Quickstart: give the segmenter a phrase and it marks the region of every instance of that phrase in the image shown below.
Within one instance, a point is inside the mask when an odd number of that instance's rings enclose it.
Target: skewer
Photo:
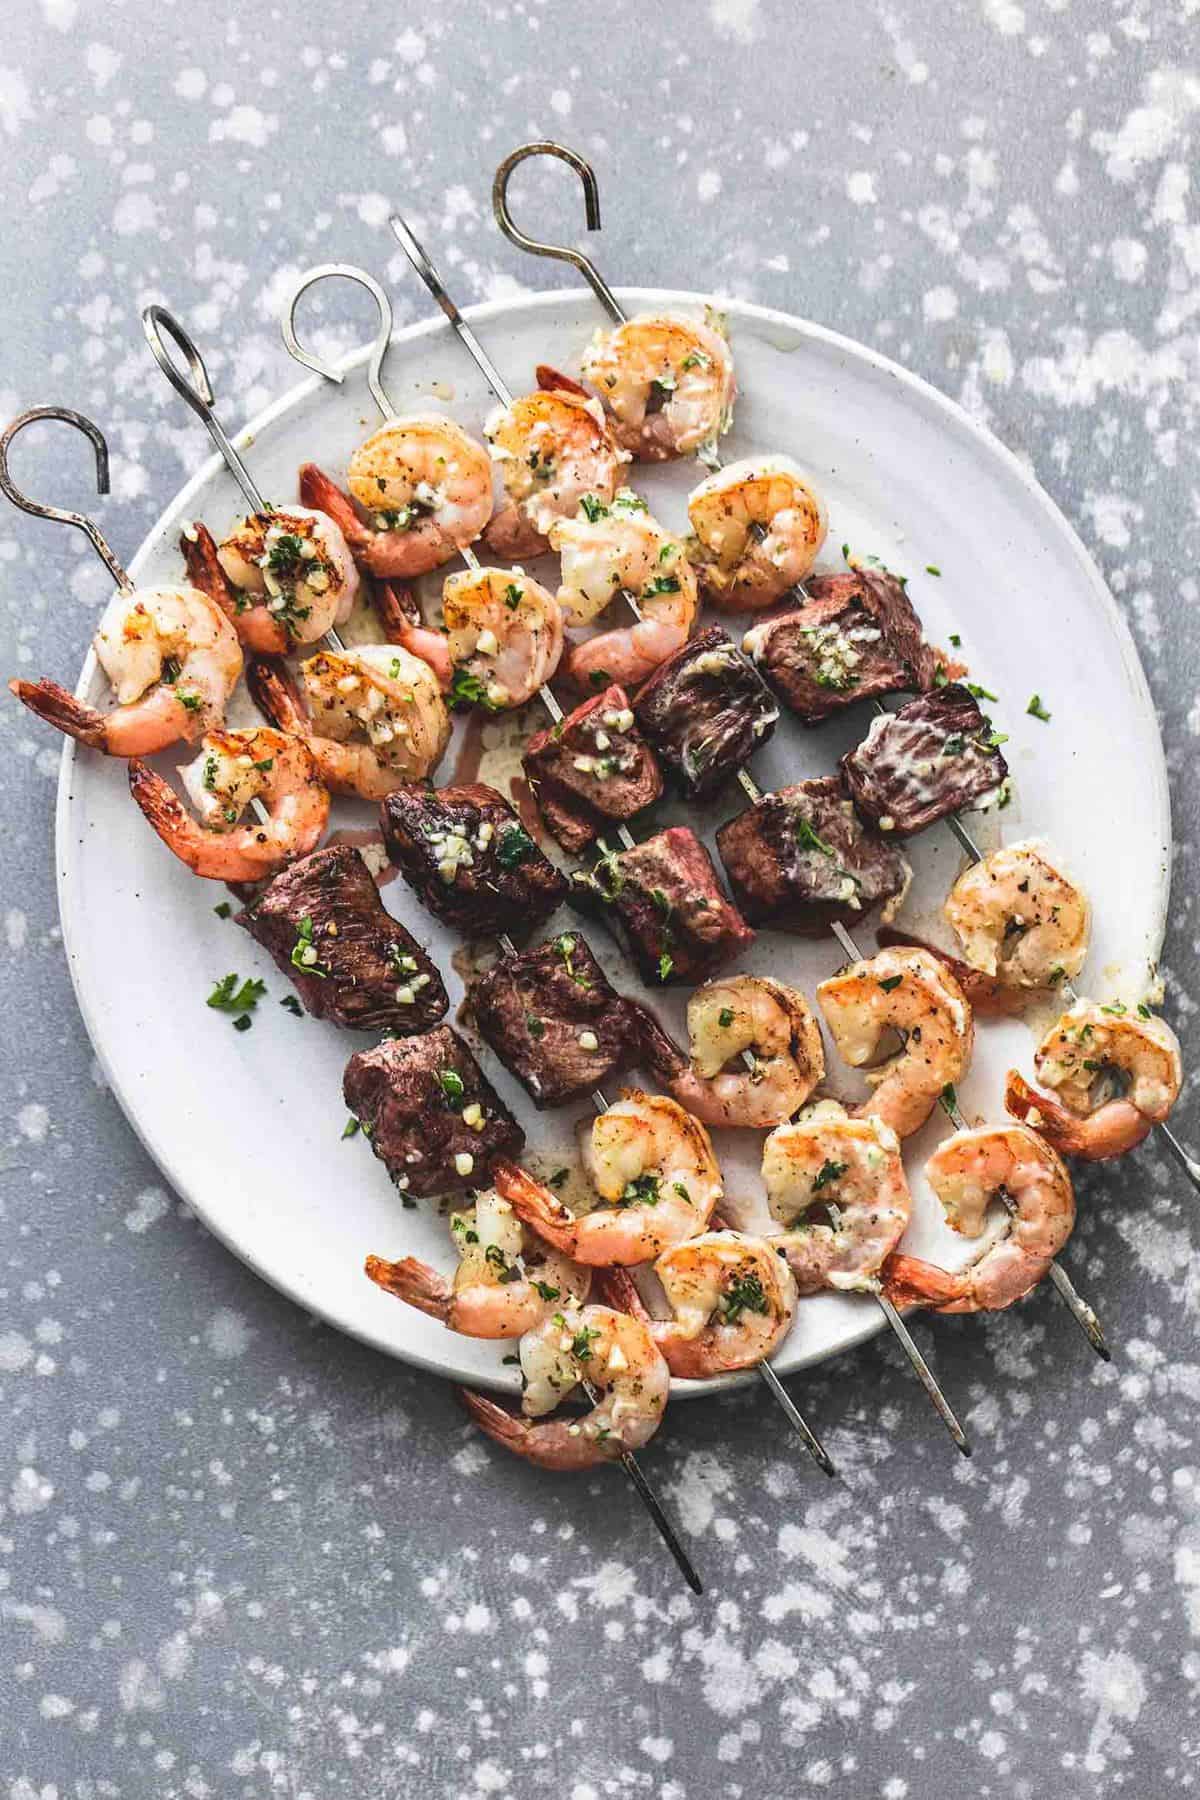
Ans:
[[[56,420],[68,423],[87,437],[94,448],[97,492],[104,497],[110,492],[108,447],[104,435],[95,423],[77,411],[62,406],[42,406],[27,410],[12,420],[0,436],[0,489],[13,504],[30,515],[69,525],[83,532],[107,569],[118,591],[127,594],[134,592],[134,584],[97,525],[89,516],[30,500],[16,485],[9,470],[9,450],[17,435],[27,426],[40,420]]]
[[[579,154],[552,140],[536,140],[518,147],[499,164],[493,182],[493,212],[500,229],[516,247],[533,254],[568,262],[582,274],[615,323],[625,323],[627,316],[616,297],[590,259],[575,247],[553,245],[532,238],[518,228],[511,217],[507,196],[508,183],[515,168],[527,158],[544,154],[559,158],[576,172],[583,188],[587,230],[596,231],[601,225],[598,185],[593,169]],[[1200,1193],[1200,1161],[1187,1151],[1164,1120],[1155,1126],[1170,1152],[1196,1190]],[[984,856],[959,817],[952,813],[944,820],[966,854],[977,863]],[[714,471],[722,465],[714,443],[709,453],[701,458]],[[1080,997],[1068,982],[1061,990],[1072,1004]],[[803,600],[808,598],[803,582],[798,582],[794,589]],[[1051,1274],[1060,1292],[1067,1296],[1057,1274]],[[762,539],[762,527],[752,526],[751,533]],[[874,709],[881,714],[887,711],[877,699]],[[1096,1316],[1087,1309],[1093,1322]]]
[[[444,286],[437,270],[424,248],[400,214],[393,214],[389,221],[392,231],[502,406],[511,407],[515,398]],[[820,1467],[828,1474],[834,1474],[833,1465],[823,1447],[784,1390],[778,1377],[764,1364],[758,1364],[760,1376]],[[565,715],[547,683],[540,688],[539,695],[555,723],[560,722]],[[624,849],[634,849],[636,842],[626,825],[616,826],[616,834]],[[599,1110],[607,1110],[607,1101],[598,1090],[593,1097]],[[597,843],[602,855],[609,853],[603,838],[598,838]],[[463,552],[465,558],[474,555],[468,550]],[[381,395],[373,390],[378,404]],[[309,366],[319,367],[309,358]]]
[[[254,512],[269,513],[272,509],[265,500],[239,452],[224,430],[214,411],[214,393],[203,358],[195,342],[177,318],[165,306],[155,303],[146,306],[141,314],[144,334],[157,364],[171,385],[203,422],[221,457]],[[184,374],[163,342],[164,330],[185,357],[189,375]],[[344,653],[345,645],[336,631],[330,628],[319,641],[328,643],[336,652]]]
[[[629,316],[590,259],[573,247],[554,245],[531,238],[514,224],[508,205],[507,188],[513,171],[524,159],[541,154],[550,154],[567,163],[579,177],[583,188],[587,229],[598,230],[601,224],[597,180],[591,167],[581,156],[553,140],[541,140],[520,146],[498,165],[493,185],[493,210],[501,230],[517,247],[528,252],[568,262],[584,276],[610,317],[619,325]],[[969,1443],[945,1396],[891,1301],[878,1288],[871,1290],[953,1440],[964,1455],[971,1455]],[[737,780],[753,804],[762,798],[762,791],[744,766],[737,771]],[[714,443],[702,459],[714,470],[722,465]],[[835,926],[840,941],[849,946],[850,938]],[[851,947],[854,960],[860,960],[858,952]]]

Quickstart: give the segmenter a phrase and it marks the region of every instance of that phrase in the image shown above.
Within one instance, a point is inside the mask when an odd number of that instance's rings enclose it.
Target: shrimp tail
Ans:
[[[493,1165],[492,1178],[496,1191],[512,1205],[521,1221],[554,1246],[570,1253],[575,1243],[575,1221],[573,1216],[551,1191],[535,1181],[524,1169],[502,1157]]]
[[[255,704],[275,727],[303,737],[311,736],[312,729],[311,720],[287,665],[280,659],[253,657],[247,663],[245,669],[247,687]]]
[[[447,639],[443,633],[425,625],[410,586],[403,582],[379,579],[374,584],[374,605],[386,640],[405,649],[425,662],[436,676],[443,691],[448,691],[453,679],[453,667]]]
[[[603,1303],[644,1323],[651,1324],[651,1317],[627,1268],[620,1266],[614,1266],[597,1272],[597,1284]]]
[[[529,1442],[531,1428],[528,1422],[516,1416],[490,1398],[464,1387],[457,1387],[454,1392],[473,1423],[492,1440],[515,1455],[532,1460]]]
[[[583,1432],[574,1435],[565,1420],[532,1423],[511,1413],[489,1398],[466,1388],[457,1388],[457,1396],[474,1424],[498,1445],[535,1466],[558,1473],[585,1471],[620,1457],[622,1449],[616,1438],[601,1441]]]
[[[16,679],[9,682],[10,692],[29,710],[64,734],[91,748],[107,752],[107,723],[105,715],[81,702],[65,688],[49,679],[32,682]]]
[[[1036,1129],[1059,1155],[1076,1157],[1086,1161],[1104,1161],[1123,1155],[1143,1140],[1154,1127],[1155,1121],[1150,1116],[1138,1113],[1128,1101],[1111,1101],[1087,1118],[1078,1118],[1050,1096],[1034,1088],[1016,1071],[1010,1070],[1006,1079],[1005,1104],[1010,1114]]]
[[[563,373],[551,365],[541,363],[536,365],[535,374],[538,387],[543,391],[565,393],[587,400],[594,399],[593,392],[573,378]]]
[[[937,1311],[940,1307],[951,1307],[963,1298],[966,1286],[963,1276],[954,1274],[926,1261],[903,1254],[892,1254],[880,1270],[884,1295],[896,1306],[921,1305]]]
[[[217,545],[207,526],[197,519],[180,536],[179,545],[190,584],[211,599],[230,620],[236,624],[239,614],[244,608],[239,602],[236,591],[219,562]]]
[[[355,557],[359,557],[369,549],[372,535],[360,518],[348,496],[315,463],[307,462],[300,466],[298,476],[299,494],[303,505],[326,514],[338,527]]]
[[[452,1296],[450,1285],[438,1271],[410,1256],[394,1262],[369,1254],[365,1259],[364,1270],[369,1279],[388,1293],[443,1323],[447,1322]]]
[[[976,1015],[983,1017],[1017,1016],[1025,1012],[1037,997],[1038,990],[1007,985],[922,938],[890,926],[881,926],[877,932],[877,940],[882,947],[904,947],[921,949],[938,958],[958,983]]]

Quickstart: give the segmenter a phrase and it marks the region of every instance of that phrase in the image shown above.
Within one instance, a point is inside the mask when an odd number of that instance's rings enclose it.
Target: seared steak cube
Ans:
[[[391,1030],[405,1035],[427,1031],[445,1015],[449,1001],[440,974],[418,942],[386,909],[360,851],[346,844],[321,848],[281,871],[238,919],[293,982],[307,1012],[349,1029]]]
[[[862,744],[842,758],[841,767],[856,807],[881,830],[903,836],[914,834],[949,814],[996,799],[1009,771],[990,721],[965,687],[955,682],[915,699],[895,713],[877,716]]]
[[[495,789],[481,784],[441,788],[414,783],[399,787],[381,803],[381,826],[388,853],[427,909],[449,926],[468,935],[489,936],[529,932],[554,911],[567,891],[567,880],[542,853],[522,827],[516,813]]]
[[[808,604],[750,628],[743,645],[777,694],[806,723],[815,724],[855,701],[895,691],[926,691],[933,686],[936,654],[924,641],[921,624],[899,579],[884,571],[855,570],[849,573],[814,577],[807,584]]]
[[[346,1105],[359,1122],[399,1190],[413,1197],[463,1193],[487,1187],[492,1164],[498,1157],[519,1158],[525,1134],[484,1075],[463,1039],[444,1025],[419,1037],[388,1041],[352,1057],[344,1071],[343,1092]]]
[[[634,697],[634,713],[638,724],[684,793],[693,798],[711,794],[770,737],[779,716],[778,706],[751,663],[718,625],[692,639],[657,668]]]
[[[748,946],[755,936],[721,889],[710,854],[689,827],[671,827],[629,850],[605,856],[579,885],[603,902],[606,919],[622,934],[643,981],[650,985],[700,982]]]
[[[469,1003],[480,1033],[508,1069],[521,1081],[539,1108],[558,1106],[590,1094],[607,1080],[638,1063],[642,1042],[643,1010],[612,987],[580,932],[568,931],[513,958],[503,958],[470,988]]]
[[[899,852],[859,819],[838,775],[800,782],[767,794],[717,832],[717,845],[734,894],[747,920],[809,935],[822,935],[833,921],[850,924],[870,908],[904,891],[908,870]]]
[[[662,778],[653,753],[638,730],[625,691],[615,683],[574,710],[561,721],[530,739],[523,757],[524,771],[548,829],[560,844],[576,855],[612,822],[627,820],[657,799],[662,791]]]

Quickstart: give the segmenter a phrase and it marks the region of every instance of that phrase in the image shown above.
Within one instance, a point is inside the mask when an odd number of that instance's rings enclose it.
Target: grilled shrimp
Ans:
[[[687,545],[704,597],[719,609],[734,612],[763,610],[810,573],[827,533],[826,507],[805,479],[799,467],[783,455],[738,460],[708,477],[689,496],[688,509],[695,537]]]
[[[1133,1014],[1121,1002],[1105,1007],[1082,999],[1069,1009],[1043,1039],[1035,1054],[1035,1072],[1048,1094],[1032,1089],[1015,1070],[1009,1072],[1005,1096],[1009,1111],[1037,1129],[1060,1153],[1090,1160],[1106,1160],[1123,1154],[1140,1143],[1154,1126],[1168,1117],[1183,1084],[1179,1041],[1167,1023],[1141,1007]]]
[[[1088,948],[1090,913],[1086,896],[1051,861],[1041,842],[1030,840],[999,848],[966,869],[953,886],[944,904],[944,914],[961,942],[968,963],[1008,985],[1027,988],[1044,988],[1075,977],[1084,963]]]
[[[686,456],[716,445],[718,438],[730,427],[736,386],[728,340],[712,326],[680,314],[644,314],[597,333],[581,358],[582,375],[598,391],[611,418],[618,443],[639,460],[660,461]]]
[[[477,701],[491,712],[522,706],[555,674],[563,649],[563,622],[559,605],[546,589],[518,569],[483,568],[458,572],[445,579],[443,609],[454,673],[453,690],[457,698]]]
[[[705,1127],[671,1099],[625,1088],[621,1099],[593,1121],[583,1148],[584,1166],[603,1205],[577,1218],[552,1193],[510,1162],[498,1162],[492,1174],[498,1191],[513,1204],[522,1220],[564,1253],[589,1266],[642,1263],[704,1230],[722,1191],[720,1171]]]
[[[315,464],[305,464],[300,472],[301,494],[336,518],[359,563],[370,574],[385,578],[414,578],[449,561],[479,537],[492,514],[493,498],[491,467],[486,449],[446,415],[430,413],[388,419],[353,452],[346,471],[349,493],[362,515]]]
[[[636,686],[685,643],[698,608],[697,581],[679,540],[652,518],[644,500],[625,487],[607,507],[589,496],[576,517],[551,526],[550,543],[562,556],[562,582],[557,599],[574,622],[585,622],[595,617],[618,593],[627,594],[640,616],[633,626],[599,633],[575,649],[569,659],[570,674],[583,687],[599,686],[601,673],[627,687]]]
[[[312,751],[322,780],[334,792],[379,801],[406,782],[424,779],[437,766],[449,740],[452,725],[435,677],[427,663],[395,645],[369,645],[342,652],[320,651],[299,666],[307,697],[303,704],[285,667],[252,661],[247,678],[254,700],[275,726],[303,737]]]
[[[837,1102],[825,1101],[810,1107],[800,1119],[777,1127],[764,1142],[762,1173],[771,1214],[788,1228],[771,1242],[785,1253],[802,1295],[823,1289],[860,1290],[873,1288],[879,1269],[907,1229],[912,1205],[896,1133],[877,1116],[850,1117]],[[829,1222],[810,1222],[808,1214],[826,1212]]]
[[[452,1281],[412,1256],[394,1263],[368,1255],[364,1271],[377,1285],[463,1335],[489,1339],[513,1339],[540,1324],[551,1312],[586,1302],[592,1274],[540,1240],[519,1222],[510,1203],[490,1189],[477,1193],[472,1208],[450,1214],[451,1235],[460,1260]]]
[[[892,1257],[884,1270],[883,1289],[896,1304],[918,1303],[948,1313],[1002,1310],[1020,1299],[1039,1283],[1070,1236],[1076,1214],[1070,1175],[1055,1150],[1032,1129],[1019,1125],[960,1130],[940,1145],[926,1165],[926,1173],[952,1229],[970,1239],[982,1236],[989,1204],[1003,1193],[1014,1203],[1007,1232],[989,1245],[976,1263],[960,1273],[951,1273],[904,1254]]]
[[[582,392],[565,387],[544,389],[516,399],[511,407],[494,409],[484,426],[493,459],[499,464],[508,501],[495,515],[485,535],[488,546],[496,555],[511,559],[545,553],[548,533],[556,519],[573,517],[586,494],[606,504],[614,498],[622,465],[630,459],[613,440],[599,403]]]
[[[707,1232],[663,1253],[653,1266],[673,1316],[665,1321],[649,1317],[628,1271],[617,1267],[605,1273],[601,1284],[612,1303],[643,1319],[675,1377],[701,1379],[756,1365],[774,1353],[793,1323],[797,1296],[796,1283],[786,1260],[775,1248],[775,1241],[730,1230]]]
[[[251,882],[264,878],[315,848],[328,821],[329,793],[321,783],[315,760],[304,739],[269,727],[255,729],[211,732],[202,741],[199,757],[180,771],[187,792],[200,816],[198,821],[189,815],[169,784],[136,758],[129,763],[129,783],[134,799],[163,842],[200,877],[228,882]],[[245,808],[257,797],[269,808],[269,821],[239,824]]]
[[[149,756],[177,742],[191,742],[222,722],[227,702],[242,672],[243,660],[237,634],[221,610],[206,594],[192,586],[179,586],[113,593],[94,638],[95,653],[112,686],[116,705],[108,714],[93,709],[54,681],[11,681],[10,690],[25,706],[52,725],[90,747],[118,757]]]
[[[820,983],[815,994],[842,1059],[861,1070],[875,1091],[859,1110],[882,1119],[902,1138],[923,1126],[944,1088],[958,1082],[968,1064],[973,1043],[973,1023],[970,1006],[957,982],[936,955],[918,949],[888,948]],[[871,1067],[886,1032],[897,1031],[904,1040],[899,1051]]]
[[[660,1076],[679,1103],[707,1126],[768,1129],[788,1119],[802,1107],[826,1072],[820,1028],[801,993],[765,977],[735,975],[712,980],[695,990],[688,1002],[687,1017],[691,1064]],[[747,1067],[742,1057],[751,1052],[752,1066]]]
[[[359,575],[342,532],[327,514],[311,509],[296,507],[251,514],[238,522],[218,547],[215,556],[232,592],[232,622],[246,646],[259,653],[282,654],[297,644],[313,643],[350,614],[359,586]],[[183,542],[190,578],[200,586],[213,581],[198,524],[184,532]],[[205,589],[221,603],[209,584]]]
[[[461,1389],[466,1410],[482,1431],[511,1452],[546,1469],[565,1472],[590,1469],[647,1443],[660,1425],[669,1394],[670,1372],[644,1322],[601,1305],[559,1309],[520,1339],[520,1361],[525,1384],[522,1399],[523,1418],[515,1416],[489,1398]],[[545,1417],[585,1381],[595,1398],[592,1409],[582,1416],[551,1419]]]

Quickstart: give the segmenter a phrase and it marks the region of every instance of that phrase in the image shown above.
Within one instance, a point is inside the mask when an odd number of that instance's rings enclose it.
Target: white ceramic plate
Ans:
[[[860,345],[781,313],[734,302],[728,310],[741,390],[727,456],[772,448],[806,464],[829,505],[831,531],[821,567],[838,567],[843,542],[910,575],[910,592],[934,642],[957,630],[974,676],[1001,697],[992,710],[1016,779],[1013,805],[977,825],[985,844],[1041,832],[1056,846],[1095,901],[1095,940],[1082,985],[1103,996],[1140,997],[1159,949],[1167,900],[1170,829],[1164,763],[1150,699],[1129,633],[1075,533],[1013,456],[932,388]],[[363,1139],[343,1141],[342,1067],[369,1040],[281,1009],[287,982],[245,933],[213,916],[224,889],[193,879],[148,830],[128,797],[124,766],[67,746],[56,809],[60,901],[65,940],[81,1011],[114,1094],[165,1176],[218,1236],[276,1287],[347,1332],[431,1371],[495,1388],[516,1388],[501,1347],[463,1340],[374,1288],[362,1274],[364,1253],[413,1254],[452,1267],[446,1224],[431,1204],[406,1211]],[[377,420],[358,357],[341,388],[309,379],[268,410],[238,439],[265,494],[281,502],[294,494],[298,463],[313,457],[340,479],[351,451]],[[569,291],[478,307],[469,316],[518,392],[540,359],[571,369],[599,317],[591,296]],[[398,411],[439,404],[477,433],[492,397],[442,320],[434,319],[395,338],[384,375]],[[214,456],[172,502],[131,565],[141,583],[178,579],[180,524],[201,515],[219,534],[240,508],[237,488]],[[828,771],[870,723],[866,707],[814,732],[786,715],[753,770],[763,788]],[[854,1345],[881,1326],[870,1299],[825,1295],[804,1301],[777,1366],[796,1370]],[[961,1100],[969,1117],[1000,1116],[1004,1069],[1030,1057],[1028,1025],[985,1022]],[[949,829],[937,826],[910,844],[917,877],[901,923],[936,933],[938,907],[962,860]],[[907,1247],[950,1265],[965,1258],[918,1174],[930,1148],[948,1128],[940,1114],[906,1149],[916,1202]],[[746,963],[811,990],[842,959],[835,946],[763,932]],[[530,1133],[531,1154],[566,1163],[574,1140],[570,1116],[538,1113],[486,1049],[480,1060]],[[230,970],[263,976],[270,992],[244,1035],[203,1003],[215,980]],[[457,1006],[462,986],[450,960],[457,947],[398,880],[384,889],[387,903],[436,957]],[[719,1142],[733,1209],[750,1217],[760,1202],[757,1134],[735,1133]],[[681,530],[695,464],[633,472],[655,511]],[[700,311],[701,296],[633,290],[621,296],[630,311],[667,303]],[[598,925],[587,934],[621,987],[637,990]],[[709,831],[744,805],[736,786],[710,809]],[[105,685],[89,655],[79,692],[100,701]],[[349,805],[335,822],[369,828],[371,809]],[[1025,712],[1036,690],[1053,715],[1046,725]],[[669,995],[659,1008],[678,1029],[684,999]],[[834,1067],[833,1081],[846,1096],[865,1091]],[[438,777],[450,779],[453,746]]]

